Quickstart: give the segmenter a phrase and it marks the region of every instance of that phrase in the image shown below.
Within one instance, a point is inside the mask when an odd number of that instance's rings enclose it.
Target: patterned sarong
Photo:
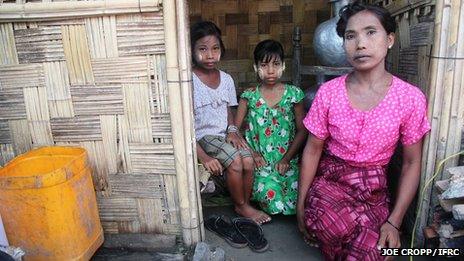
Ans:
[[[319,163],[318,172],[307,194],[305,205],[305,223],[309,233],[316,235],[326,260],[384,260],[376,246],[379,238],[380,226],[387,220],[389,213],[389,202],[387,186],[386,168],[383,166],[357,167],[349,165],[344,161],[334,156],[324,155]]]

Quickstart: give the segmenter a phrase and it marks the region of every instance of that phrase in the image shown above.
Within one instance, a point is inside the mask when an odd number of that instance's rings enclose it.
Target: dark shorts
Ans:
[[[253,157],[250,151],[246,149],[236,149],[232,144],[228,143],[224,137],[212,135],[206,135],[198,141],[199,144],[205,152],[210,156],[219,160],[219,161],[223,166],[224,168],[228,168],[234,159],[239,155],[243,158],[248,157]]]

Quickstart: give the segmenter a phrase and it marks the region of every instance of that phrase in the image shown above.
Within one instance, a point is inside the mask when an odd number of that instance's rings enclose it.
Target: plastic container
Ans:
[[[103,233],[99,217],[94,188],[91,177],[91,171],[88,165],[86,152],[83,148],[69,147],[44,147],[26,153],[17,157],[0,170],[0,212],[10,245],[19,247],[26,252],[23,260],[89,260],[103,242]]]

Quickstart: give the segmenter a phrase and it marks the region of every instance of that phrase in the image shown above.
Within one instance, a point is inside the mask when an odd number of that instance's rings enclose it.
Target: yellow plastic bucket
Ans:
[[[0,169],[0,213],[10,245],[22,248],[26,253],[23,260],[89,260],[103,242],[103,233],[99,217],[95,193],[91,177],[91,171],[88,165],[86,152],[83,148],[69,147],[43,147],[26,153],[15,158],[4,167]]]

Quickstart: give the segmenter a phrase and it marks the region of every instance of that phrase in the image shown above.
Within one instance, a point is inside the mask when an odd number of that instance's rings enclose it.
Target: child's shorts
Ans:
[[[240,154],[242,158],[248,157],[252,157],[251,152],[247,149],[236,149],[232,144],[228,143],[224,137],[212,135],[206,135],[198,141],[203,150],[210,156],[216,158],[222,164],[224,168],[228,168],[232,162],[235,157]]]

